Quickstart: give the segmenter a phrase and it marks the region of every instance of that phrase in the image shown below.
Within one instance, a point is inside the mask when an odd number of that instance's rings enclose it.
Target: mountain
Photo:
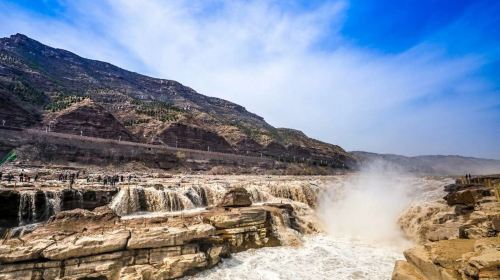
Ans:
[[[305,161],[338,167],[355,166],[356,159],[340,147],[309,138],[300,131],[273,127],[261,117],[248,111],[240,105],[218,98],[205,96],[173,80],[157,79],[122,69],[108,63],[84,58],[65,50],[49,47],[20,33],[0,40],[0,118],[10,126],[48,128],[52,131],[107,138],[119,138],[147,143],[164,144],[180,147],[254,155],[265,155],[288,161]]]
[[[350,153],[355,156],[360,160],[362,165],[367,165],[377,163],[389,164],[406,172],[421,174],[438,175],[462,175],[469,173],[474,175],[491,174],[495,173],[500,174],[500,160],[484,159],[480,158],[457,156],[459,155],[430,155],[409,157],[405,156],[390,154],[380,154],[358,151],[354,151]]]

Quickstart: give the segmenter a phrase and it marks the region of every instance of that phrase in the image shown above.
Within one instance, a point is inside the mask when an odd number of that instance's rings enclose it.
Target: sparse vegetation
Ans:
[[[149,123],[150,120],[148,119],[134,119],[132,120],[126,120],[124,123],[125,126],[133,126],[145,123]]]
[[[177,116],[182,110],[174,105],[163,102],[157,101],[150,101],[134,100],[132,103],[136,106],[135,111],[139,114],[143,114],[154,118],[158,120],[166,122],[167,121],[173,121],[171,122],[177,121]]]
[[[54,112],[60,111],[65,109],[72,105],[72,104],[77,103],[82,101],[89,97],[71,95],[59,94],[51,98],[51,102],[45,106],[45,110],[49,111]]]

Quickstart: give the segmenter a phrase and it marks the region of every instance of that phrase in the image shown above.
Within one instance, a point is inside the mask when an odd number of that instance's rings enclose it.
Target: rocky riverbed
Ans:
[[[111,186],[95,181],[98,176],[104,177],[112,171],[88,170],[72,186],[57,179],[58,173],[77,170],[49,170],[37,182],[3,183],[3,192],[22,197],[31,192],[37,197],[46,196],[46,204],[27,199],[8,201],[13,205],[33,205],[30,209],[18,206],[12,217],[23,226],[6,230],[0,248],[0,279],[170,279],[184,276],[195,279],[288,279],[294,275],[302,279],[388,279],[396,262],[393,278],[402,279],[418,269],[414,255],[423,256],[426,249],[436,255],[433,245],[414,252],[410,248],[403,256],[402,251],[413,246],[404,235],[419,243],[464,237],[480,242],[457,247],[470,250],[470,256],[491,249],[490,245],[483,246],[479,238],[489,238],[493,224],[483,218],[495,216],[493,196],[477,186],[464,189],[452,187],[450,178],[402,176],[395,174],[358,174],[335,176],[177,175],[149,172],[123,173],[124,179]],[[94,199],[92,195],[73,195],[76,199],[65,199],[65,193],[81,193],[98,192],[107,199]],[[39,218],[34,224],[19,218],[28,212]],[[417,279],[435,279],[419,272]],[[407,262],[396,261],[407,256]],[[396,226],[398,215],[401,230]],[[43,217],[36,213],[49,213]],[[441,256],[449,254],[444,250]]]
[[[404,251],[405,261],[396,262],[392,280],[415,279],[500,279],[500,203],[495,196],[492,183],[500,182],[500,176],[482,176],[463,182],[458,179],[456,183],[443,187],[447,194],[442,199],[430,202],[417,204],[407,209],[400,219],[401,227],[406,234],[422,245]]]

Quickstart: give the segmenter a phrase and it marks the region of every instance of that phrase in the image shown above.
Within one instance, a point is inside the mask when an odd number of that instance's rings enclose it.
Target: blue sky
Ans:
[[[352,1],[140,1],[136,0],[72,1],[21,1],[0,0],[0,36],[22,33],[52,46],[67,49],[85,57],[107,61],[130,70],[157,77],[177,80],[204,94],[231,100],[262,116],[272,125],[301,129],[310,136],[339,145],[347,149],[410,155],[431,154],[456,154],[500,159],[500,1],[408,1],[362,0]]]

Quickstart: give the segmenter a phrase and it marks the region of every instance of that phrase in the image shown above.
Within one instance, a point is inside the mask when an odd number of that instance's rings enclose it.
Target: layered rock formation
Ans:
[[[102,107],[89,99],[85,99],[85,100],[51,116],[50,115],[46,121],[51,130],[55,132],[75,134],[79,134],[91,137],[114,139],[120,139],[126,141],[132,141],[137,140],[123,125],[122,123],[115,118],[112,114],[108,112]]]
[[[222,209],[214,209],[196,214],[158,218],[142,218],[122,220],[107,208],[101,208],[94,211],[76,210],[61,213],[52,218],[47,224],[39,227],[32,232],[19,238],[7,239],[0,246],[0,279],[172,279],[214,266],[223,258],[232,253],[252,248],[301,243],[295,232],[307,232],[312,228],[302,228],[293,220],[297,213],[285,205],[262,206]]]
[[[484,185],[484,181],[479,180],[478,183],[468,184],[453,184],[445,187],[447,194],[443,200],[422,203],[409,207],[401,216],[399,223],[403,231],[413,239],[419,242],[435,241],[458,238],[476,238],[497,236],[500,232],[500,204],[494,196],[493,189]]]
[[[177,147],[193,149],[200,149],[209,151],[224,152],[230,153],[231,152],[235,152],[230,145],[224,138],[213,132],[208,130],[193,126],[191,126],[184,124],[176,123],[170,125],[158,134],[156,138],[160,140],[164,143],[172,147]]]
[[[446,240],[430,243],[407,250],[404,253],[406,261],[397,261],[392,277],[393,280],[415,280],[454,279],[458,280],[465,279],[482,279],[487,280],[500,279],[500,237],[490,237],[492,238]]]
[[[494,191],[491,187],[492,183],[500,181],[500,177],[494,176],[486,176],[469,180],[465,183],[458,181],[457,183],[444,187],[447,194],[442,201],[431,202],[410,207],[400,218],[400,223],[403,230],[416,241],[425,244],[408,250],[404,252],[406,261],[397,261],[392,277],[393,280],[413,279],[417,280],[436,279],[500,279],[500,203],[494,195]]]

